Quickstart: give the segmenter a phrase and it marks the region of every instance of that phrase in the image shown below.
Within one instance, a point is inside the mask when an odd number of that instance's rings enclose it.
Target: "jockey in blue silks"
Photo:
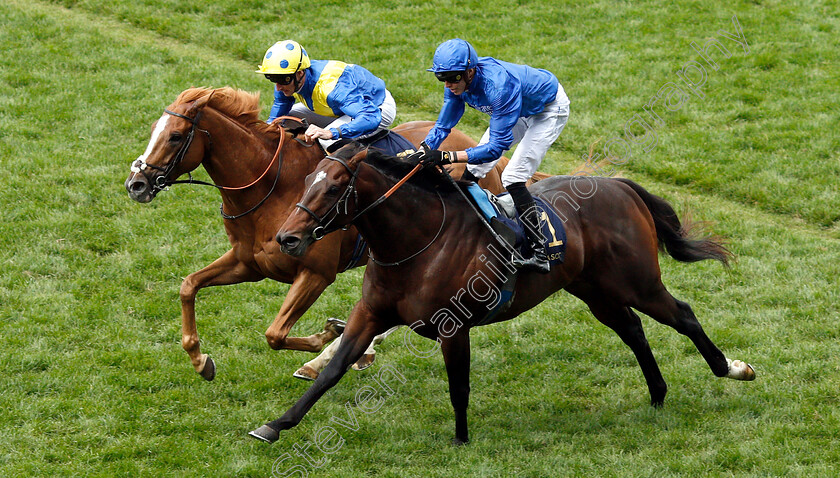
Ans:
[[[324,149],[341,138],[358,139],[368,137],[390,126],[396,117],[396,105],[384,82],[363,67],[338,61],[312,60],[304,49],[296,41],[287,40],[278,42],[268,49],[256,72],[264,75],[275,84],[274,101],[269,117],[269,122],[280,116],[289,115],[305,119],[311,124],[305,133],[307,141],[320,140]]]
[[[557,78],[549,71],[506,62],[489,57],[478,57],[473,46],[463,39],[452,39],[441,44],[435,52],[432,67],[428,69],[445,85],[444,102],[438,118],[422,144],[421,161],[430,164],[443,164],[453,162],[468,162],[464,179],[475,180],[482,178],[492,169],[503,153],[519,143],[501,177],[503,185],[511,195],[524,223],[535,226],[525,227],[532,255],[528,258],[513,258],[517,267],[525,267],[547,273],[550,267],[539,228],[538,210],[525,184],[537,170],[549,147],[558,138],[568,119],[570,102]],[[491,116],[489,126],[477,146],[461,151],[440,151],[436,149],[459,121],[465,110],[465,104]]]

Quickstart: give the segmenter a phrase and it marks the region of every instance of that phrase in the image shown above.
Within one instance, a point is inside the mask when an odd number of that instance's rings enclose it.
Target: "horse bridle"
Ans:
[[[172,184],[187,183],[203,184],[217,186],[213,184],[207,183],[201,181],[193,180],[191,173],[188,173],[190,180],[172,180],[168,177],[177,166],[178,166],[185,156],[194,139],[196,130],[200,131],[207,135],[209,146],[205,154],[212,148],[212,139],[209,131],[197,128],[201,115],[201,109],[193,118],[165,109],[165,113],[181,118],[191,123],[191,127],[183,144],[176,154],[175,159],[163,167],[147,163],[144,158],[139,158],[131,165],[131,171],[142,174],[152,186],[154,195]],[[146,171],[149,168],[163,172],[152,181]]]
[[[347,171],[352,176],[342,195],[337,200],[335,204],[321,217],[300,202],[295,205],[311,216],[318,226],[313,230],[312,235],[315,241],[322,239],[327,234],[342,228],[346,229],[353,221],[370,208],[366,208],[363,212],[358,214],[345,226],[331,226],[332,222],[341,214],[348,215],[348,200],[351,194],[355,195],[356,202],[358,202],[358,194],[355,188],[355,183],[358,176],[358,168],[354,171],[350,167],[343,159],[329,155],[324,158],[340,163]],[[327,221],[327,218],[331,213],[332,215]]]
[[[196,129],[207,135],[209,145],[206,151],[205,156],[212,148],[212,137],[208,131],[197,127],[202,111],[201,109],[193,118],[165,109],[165,113],[187,120],[192,124],[184,143],[176,154],[175,159],[164,167],[153,165],[145,162],[145,159],[138,158],[131,166],[131,172],[142,174],[152,186],[154,195],[169,186],[176,184],[194,184],[210,186],[220,190],[242,190],[254,185],[265,176],[276,159],[278,163],[277,174],[268,193],[256,204],[245,212],[234,215],[229,215],[224,212],[224,204],[220,204],[220,213],[224,219],[234,220],[242,217],[256,210],[272,195],[278,183],[282,166],[282,158],[281,151],[284,143],[285,135],[282,135],[275,154],[265,171],[256,179],[247,185],[236,187],[221,186],[207,182],[193,179],[191,172],[187,172],[189,180],[173,180],[168,177],[174,169],[184,158],[194,138]],[[285,129],[285,120],[297,120],[304,126],[308,125],[305,119],[286,116],[282,116],[275,119],[274,124],[278,124],[281,129]],[[153,182],[146,172],[147,167],[163,172]]]
[[[332,226],[331,224],[340,214],[349,215],[348,200],[351,194],[355,197],[356,203],[358,203],[358,194],[355,185],[358,175],[358,166],[354,172],[343,159],[329,155],[324,158],[338,162],[347,170],[351,178],[345,190],[335,203],[323,216],[319,216],[313,211],[301,203],[297,202],[296,207],[309,214],[318,225],[312,232],[313,239],[317,241],[321,239],[326,235],[340,229],[346,229],[360,217],[386,200],[395,191],[405,183],[420,168],[416,167],[392,188],[356,215],[344,226]],[[372,252],[368,251],[371,260],[379,266],[397,266],[417,256],[427,250],[438,238],[443,230],[446,220],[446,206],[439,192],[436,192],[443,208],[443,215],[438,232],[428,244],[416,252],[405,258],[395,262],[385,263],[374,258]],[[325,219],[332,213],[330,220]]]

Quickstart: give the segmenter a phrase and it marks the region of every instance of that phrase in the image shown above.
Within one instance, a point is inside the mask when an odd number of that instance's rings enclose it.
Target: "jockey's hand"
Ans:
[[[417,150],[412,149],[408,149],[401,152],[397,154],[397,157],[402,158],[409,162],[414,164],[419,163],[422,158],[430,149],[425,142],[421,142]]]
[[[308,127],[304,134],[305,140],[308,142],[313,142],[317,139],[332,139],[332,132],[328,130],[313,124]]]
[[[424,150],[423,154],[420,158],[420,163],[424,165],[424,167],[433,166],[437,166],[451,163],[457,161],[456,152],[452,151],[428,150]]]

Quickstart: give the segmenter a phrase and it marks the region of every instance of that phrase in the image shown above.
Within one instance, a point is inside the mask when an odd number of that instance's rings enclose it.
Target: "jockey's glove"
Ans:
[[[457,156],[455,151],[448,151],[432,150],[423,142],[421,145],[422,156],[420,156],[420,163],[424,165],[424,167],[431,166],[435,166],[452,163],[457,161]]]

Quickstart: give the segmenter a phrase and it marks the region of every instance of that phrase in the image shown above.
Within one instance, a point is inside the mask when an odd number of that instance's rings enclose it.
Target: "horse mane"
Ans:
[[[370,148],[367,152],[364,162],[373,167],[393,180],[398,181],[404,177],[416,166],[417,162],[409,161],[402,157],[390,156],[375,148]],[[455,190],[451,182],[446,178],[446,174],[437,168],[423,168],[414,175],[407,183],[429,192],[454,192]],[[364,146],[358,145],[359,151],[365,148]],[[340,152],[345,148],[341,148]]]
[[[276,131],[276,128],[271,127],[259,118],[260,108],[259,104],[260,94],[229,87],[215,88],[194,87],[183,91],[176,99],[172,106],[191,102],[212,94],[207,105],[233,119],[246,127],[255,127],[262,132]]]

